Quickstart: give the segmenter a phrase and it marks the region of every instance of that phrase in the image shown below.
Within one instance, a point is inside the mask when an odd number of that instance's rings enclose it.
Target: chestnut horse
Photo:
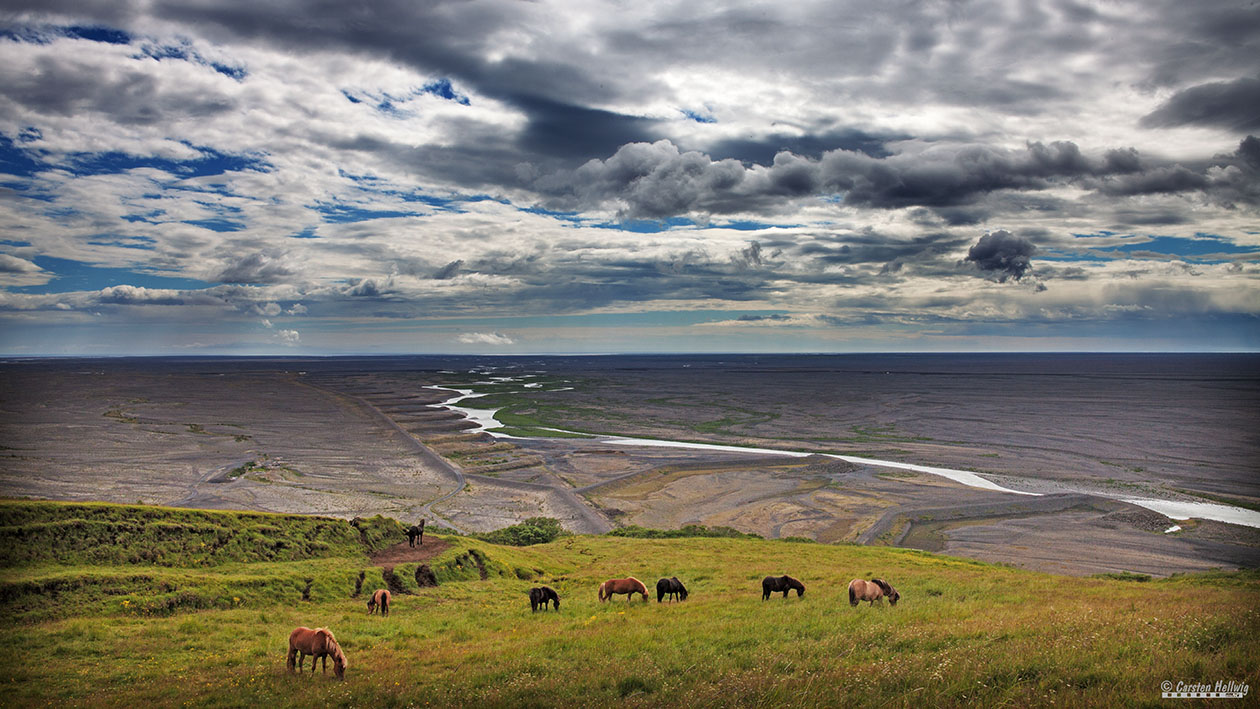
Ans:
[[[382,616],[388,616],[390,609],[391,595],[389,591],[385,589],[377,589],[367,602],[368,614],[370,615],[378,609]]]
[[[805,589],[804,585],[798,580],[789,576],[785,575],[780,577],[769,576],[764,578],[762,583],[763,593],[763,601],[768,599],[772,593],[781,591],[786,599],[790,590],[795,589],[799,597],[803,596]]]
[[[611,579],[600,584],[598,591],[599,600],[603,602],[611,599],[613,594],[627,594],[627,600],[631,600],[634,593],[642,594],[645,604],[648,599],[646,586],[636,578],[628,577],[620,579]]]
[[[312,675],[319,660],[323,658],[323,670],[326,674],[327,657],[332,656],[334,660],[334,672],[337,679],[344,679],[345,670],[348,666],[348,661],[331,631],[325,628],[312,629],[302,626],[293,630],[289,638],[289,648],[287,658],[288,671],[293,671],[296,665],[298,673],[302,673],[302,666],[306,655],[312,656]]]
[[[849,585],[849,598],[851,606],[857,606],[860,601],[869,601],[872,607],[876,601],[881,601],[887,596],[890,605],[895,606],[900,597],[899,593],[886,582],[880,579],[874,579],[867,581],[860,579],[854,579]]]

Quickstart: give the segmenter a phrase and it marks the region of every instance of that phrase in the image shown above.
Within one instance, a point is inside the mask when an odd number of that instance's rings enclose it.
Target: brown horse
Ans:
[[[368,614],[370,615],[378,609],[382,616],[388,616],[390,609],[391,595],[389,591],[385,589],[377,589],[367,602]]]
[[[627,600],[631,600],[634,593],[642,594],[644,603],[648,600],[646,586],[636,578],[628,577],[620,579],[611,579],[600,584],[598,591],[599,601],[604,602],[610,599],[613,594],[627,594]]]
[[[900,597],[899,593],[886,582],[880,579],[874,579],[867,581],[860,579],[854,579],[849,585],[849,597],[851,606],[857,606],[860,601],[869,601],[872,607],[876,601],[881,601],[887,596],[890,605],[895,606]]]
[[[790,590],[796,590],[799,597],[803,596],[805,589],[804,585],[798,580],[788,575],[778,577],[769,576],[764,578],[762,583],[763,593],[763,601],[768,599],[772,593],[781,592],[786,599]]]
[[[406,534],[409,542],[409,546],[414,547],[418,540],[421,545],[423,545],[423,537],[426,520],[421,519],[417,525],[413,525],[406,530]]]
[[[331,631],[325,628],[312,629],[304,626],[295,629],[290,633],[287,663],[289,671],[293,671],[296,665],[298,673],[302,673],[302,666],[306,655],[312,656],[312,675],[319,660],[323,658],[323,670],[326,674],[327,657],[332,656],[334,660],[334,672],[337,679],[343,680],[348,661]]]

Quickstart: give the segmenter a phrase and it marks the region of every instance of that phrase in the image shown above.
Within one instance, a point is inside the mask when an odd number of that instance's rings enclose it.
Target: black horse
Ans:
[[[409,541],[409,546],[414,547],[418,540],[421,545],[423,544],[423,536],[425,525],[425,520],[421,519],[418,525],[413,525],[405,531]]]
[[[558,611],[560,603],[558,595],[554,590],[546,586],[531,588],[528,593],[530,600],[532,611],[537,611],[540,607],[545,610],[548,608],[548,601],[554,602],[554,608]]]
[[[780,577],[769,576],[763,579],[762,585],[763,593],[763,601],[768,599],[773,592],[782,592],[785,599],[788,595],[790,589],[796,589],[798,597],[803,596],[805,589],[804,585],[798,580],[789,576],[785,575]]]
[[[656,586],[659,604],[668,595],[671,599],[686,600],[688,594],[687,590],[677,577],[659,579]]]

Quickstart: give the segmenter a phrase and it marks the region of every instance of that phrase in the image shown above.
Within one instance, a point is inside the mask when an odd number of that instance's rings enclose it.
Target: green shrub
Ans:
[[[521,523],[491,532],[471,535],[475,538],[495,544],[514,546],[527,546],[547,543],[567,534],[559,520],[546,517],[536,517],[528,519]]]
[[[124,564],[190,568],[215,566],[236,562],[285,561],[334,557],[355,557],[402,539],[402,527],[395,520],[379,517],[358,521],[357,526],[343,520],[315,516],[177,509],[150,506],[30,501],[0,501],[0,566],[9,567],[44,563],[73,564]]]
[[[648,528],[637,526],[628,526],[608,531],[607,535],[612,536],[638,538],[659,539],[698,537],[762,539],[760,535],[741,532],[733,528],[725,526],[708,527],[704,525],[690,524],[677,529],[667,530]]]

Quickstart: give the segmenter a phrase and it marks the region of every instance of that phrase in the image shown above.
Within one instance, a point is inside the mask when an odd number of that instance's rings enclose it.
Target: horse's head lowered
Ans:
[[[344,675],[348,665],[348,661],[344,653],[338,644],[333,655],[334,663],[334,675],[340,680],[344,680]]]
[[[887,598],[890,605],[895,606],[901,595],[889,584],[885,581],[881,579],[876,578],[871,581],[878,585],[886,598]]]

